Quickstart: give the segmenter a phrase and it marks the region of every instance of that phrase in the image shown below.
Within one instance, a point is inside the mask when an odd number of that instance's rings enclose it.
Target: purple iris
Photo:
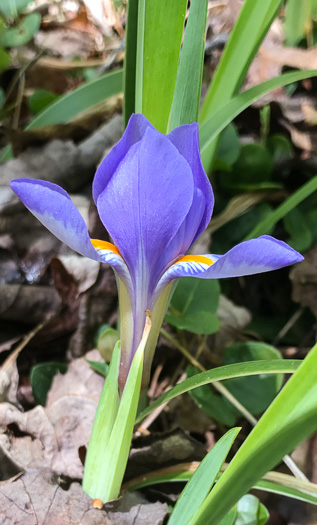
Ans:
[[[121,353],[120,384],[124,385],[133,356],[142,337],[147,309],[152,311],[152,328],[145,352],[144,384],[147,383],[154,350],[162,321],[177,279],[186,275],[203,279],[243,276],[277,269],[300,261],[304,258],[285,243],[266,235],[239,244],[223,255],[186,255],[191,246],[206,228],[210,220],[214,201],[211,187],[200,160],[197,123],[180,126],[166,136],[154,129],[144,116],[138,114],[132,116],[122,138],[101,163],[96,173],[93,184],[93,195],[100,217],[114,244],[103,241],[90,239],[85,222],[65,191],[55,184],[35,179],[18,179],[11,182],[12,188],[27,208],[60,240],[79,253],[92,259],[110,264],[115,271],[118,284],[120,308]]]

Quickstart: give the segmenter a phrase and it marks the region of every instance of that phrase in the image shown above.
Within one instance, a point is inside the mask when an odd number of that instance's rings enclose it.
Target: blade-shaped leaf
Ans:
[[[192,478],[187,484],[180,496],[176,504],[171,517],[168,523],[170,525],[189,525],[193,516],[209,492],[214,483],[219,472],[225,460],[240,429],[241,428],[233,428],[226,433],[214,446],[199,465]]]
[[[172,388],[157,399],[138,416],[136,423],[141,421],[156,408],[182,394],[200,386],[217,381],[238,377],[243,377],[265,373],[266,374],[293,373],[301,364],[301,360],[275,360],[273,361],[261,361],[233,364],[206,371],[189,378]]]
[[[199,518],[195,521],[195,525],[217,525],[225,515],[228,509],[232,507],[263,475],[280,461],[284,455],[289,453],[303,440],[311,435],[317,428],[317,346],[316,344],[296,372],[286,384],[245,441],[214,488],[207,497],[202,505]]]
[[[198,120],[198,114],[200,99],[205,43],[205,36],[208,0],[192,0],[190,7],[183,44],[178,67],[174,95],[169,121],[169,131],[180,125],[194,122]]]
[[[176,79],[177,70],[187,4],[187,0],[159,0],[147,0],[145,4],[144,21],[143,27],[144,33],[143,48],[140,52],[142,56],[139,60],[143,62],[142,112],[160,132],[165,133],[167,129],[168,119],[172,103]],[[139,53],[139,45],[142,46],[142,38],[141,29],[138,33],[138,55]],[[143,15],[139,9],[139,18]],[[141,96],[138,89],[137,97]],[[145,2],[141,0],[140,6]],[[141,109],[138,104],[137,111]]]

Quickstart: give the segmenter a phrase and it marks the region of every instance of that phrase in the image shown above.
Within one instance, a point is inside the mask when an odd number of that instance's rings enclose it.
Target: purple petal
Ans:
[[[204,170],[201,162],[199,146],[198,126],[197,122],[189,125],[184,125],[174,129],[168,136],[171,141],[177,148],[181,155],[185,158],[192,170],[194,178],[194,187],[200,189],[205,199],[205,209],[200,224],[197,229],[193,242],[197,239],[206,228],[210,220],[214,204],[214,197],[210,182]],[[194,201],[192,206],[195,206]]]
[[[299,262],[303,260],[303,256],[289,246],[285,243],[270,236],[265,235],[256,239],[252,239],[239,244],[223,255],[187,256],[182,260],[171,266],[165,273],[158,284],[158,292],[168,284],[173,279],[186,276],[198,277],[203,279],[236,277],[249,275],[271,271]]]
[[[138,266],[143,272],[145,268],[152,269],[163,256],[165,248],[176,233],[187,215],[192,203],[194,191],[192,172],[186,160],[166,137],[150,127],[148,127],[141,141],[131,147],[115,173],[104,190],[100,195],[97,202],[98,211],[101,219],[116,245],[127,263],[131,273],[136,275]],[[143,287],[147,284],[142,276],[143,282],[138,284]],[[155,278],[152,272],[151,279]]]
[[[103,191],[107,185],[110,179],[117,169],[120,163],[125,156],[129,148],[141,140],[145,132],[148,127],[153,128],[149,121],[141,114],[133,114],[130,118],[124,134],[118,143],[114,146],[106,157],[102,161],[97,170],[93,183],[93,197],[96,204],[99,196]]]
[[[16,179],[11,182],[11,187],[23,203],[40,222],[48,229],[60,240],[77,252],[94,260],[101,261],[101,258],[93,247],[90,240],[86,224],[84,220],[66,192],[62,188],[55,184],[35,179]]]

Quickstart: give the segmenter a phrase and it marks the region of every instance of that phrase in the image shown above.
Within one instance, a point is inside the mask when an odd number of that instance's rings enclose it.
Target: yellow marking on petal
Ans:
[[[180,262],[195,262],[199,263],[206,264],[209,266],[211,266],[214,262],[210,259],[204,256],[198,255],[186,255],[181,257],[173,264],[176,264]]]
[[[109,242],[101,240],[95,239],[91,239],[91,242],[94,248],[102,250],[108,250],[122,257],[118,248],[113,244]]]

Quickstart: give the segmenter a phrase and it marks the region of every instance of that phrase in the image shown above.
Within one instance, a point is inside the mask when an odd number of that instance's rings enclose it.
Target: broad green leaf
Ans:
[[[214,484],[217,476],[229,452],[236,437],[241,428],[233,428],[226,433],[213,447],[200,464],[192,478],[187,484],[181,494],[176,504],[170,519],[169,518],[168,525],[190,525],[192,518],[197,511]]]
[[[57,100],[59,96],[47,90],[41,90],[37,90],[29,97],[28,102],[30,109],[33,114],[36,114],[44,110],[48,106]]]
[[[247,410],[253,414],[260,414],[268,407],[282,386],[283,378],[283,374],[270,375],[260,374],[262,375],[247,378],[235,379],[225,381],[224,384],[231,393]],[[226,348],[224,355],[224,364],[230,364],[247,361],[268,360],[281,359],[281,354],[273,347],[267,344],[253,341],[253,342],[236,343]]]
[[[127,20],[126,24],[125,37],[126,43],[125,47],[124,70],[124,105],[123,107],[124,119],[125,128],[131,115],[135,111],[136,67],[137,45],[138,10],[139,0],[129,0],[128,5]]]
[[[198,120],[198,113],[200,100],[205,44],[206,21],[207,15],[208,0],[192,0],[190,6],[182,49],[178,66],[175,88],[168,127],[169,131],[180,125],[194,122]]]
[[[295,207],[284,217],[283,222],[285,229],[289,233],[290,237],[287,241],[288,244],[299,252],[303,252],[308,250],[312,246],[314,239],[313,232],[310,227],[310,225],[302,211],[297,207]]]
[[[1,12],[4,16],[4,17],[9,19],[13,19],[17,18],[18,14],[25,9],[25,7],[33,0],[1,0],[0,9],[0,14]]]
[[[208,148],[229,123],[245,109],[260,98],[266,94],[273,90],[291,83],[297,81],[317,76],[317,70],[306,70],[282,74],[278,77],[271,79],[251,88],[236,96],[226,103],[219,109],[215,109],[211,117],[204,119],[200,126],[200,139],[201,155],[206,171],[208,167]]]
[[[214,393],[209,385],[205,385],[189,391],[190,396],[201,409],[213,419],[231,428],[235,424],[237,417],[237,412],[229,401],[219,394]],[[200,372],[198,369],[191,365],[186,368],[187,377],[191,377]]]
[[[267,149],[261,144],[255,143],[251,143],[243,146],[239,157],[233,167],[234,175],[236,178],[236,182],[245,183],[256,183],[269,181],[272,177],[273,161],[271,156]]]
[[[65,363],[57,362],[43,362],[45,363],[40,363],[33,366],[30,373],[30,382],[32,389],[33,396],[36,402],[40,405],[45,406],[48,392],[50,389],[54,376],[59,373],[65,373],[67,369],[67,365]]]
[[[104,325],[104,329],[99,334],[97,341],[97,348],[101,355],[105,361],[110,361],[113,349],[116,343],[119,338],[119,331],[113,328],[108,325]]]
[[[315,176],[305,184],[296,191],[280,205],[268,216],[266,217],[256,226],[252,230],[247,236],[244,240],[247,240],[267,233],[267,230],[271,228],[288,213],[296,207],[300,203],[305,199],[314,193],[317,189],[317,176]]]
[[[40,26],[41,20],[41,16],[37,13],[31,13],[24,18],[17,26],[13,28],[7,29],[1,34],[0,39],[0,45],[4,47],[14,47],[23,45],[27,43],[32,39],[34,35],[38,30]]]
[[[5,102],[5,94],[2,88],[0,88],[0,111],[3,107]]]
[[[240,139],[237,131],[234,125],[231,122],[224,130],[220,136],[219,145],[217,149],[217,154],[215,162],[215,169],[222,170],[230,170],[231,166],[236,162],[239,157],[241,150]]]
[[[144,31],[143,48],[141,52],[143,59],[142,109],[143,113],[159,131],[166,133],[169,115],[172,103],[175,84],[186,10],[188,0],[159,0],[146,0],[141,0],[140,4],[145,6],[143,27]],[[138,55],[139,53],[139,44],[142,45],[142,34],[138,33]],[[143,16],[139,7],[139,18]],[[138,90],[138,98],[140,90]]]
[[[239,90],[244,80],[250,65],[273,20],[282,4],[282,0],[245,0],[242,6],[241,11],[237,20],[217,69],[210,87],[205,99],[200,118],[200,122],[203,123],[210,118],[232,98]],[[209,142],[204,154],[204,165],[208,174],[211,169],[216,148],[217,140],[213,142]]]
[[[219,330],[220,324],[219,320],[215,315],[218,305],[220,290],[218,281],[214,280],[210,280],[205,282],[199,279],[193,279],[189,277],[181,279],[173,295],[169,312],[165,319],[173,326],[199,334],[209,334],[214,333]]]
[[[80,114],[80,113],[110,97],[116,95],[122,91],[122,83],[123,75],[122,70],[117,70],[101,77],[96,80],[81,86],[75,90],[61,97],[55,102],[48,107],[33,119],[26,129],[36,129],[43,126],[69,122],[73,118]],[[8,146],[2,155],[1,160],[5,161],[12,158],[12,150]]]
[[[93,498],[100,497],[96,495],[96,491],[102,487],[102,481],[104,477],[104,462],[108,444],[111,434],[119,409],[120,399],[118,389],[118,379],[120,360],[120,344],[119,340],[114,349],[108,372],[100,398],[95,417],[86,456],[83,483],[83,490]]]
[[[299,3],[298,0],[288,0],[286,5],[285,14],[285,19],[284,28],[286,40],[286,44],[289,46],[296,46],[305,36],[307,28],[312,16],[312,0],[302,0]]]
[[[11,61],[11,58],[9,54],[4,49],[0,48],[0,73],[6,70],[8,67]]]
[[[235,525],[265,525],[265,524],[269,518],[269,514],[265,508],[260,502],[258,498],[251,494],[247,494],[240,499],[237,505],[237,513],[236,518]]]
[[[220,381],[237,377],[242,377],[261,374],[292,373],[299,367],[302,361],[290,360],[274,360],[272,361],[257,361],[224,366],[198,374],[183,381],[158,398],[138,416],[136,423],[140,422],[149,414],[158,407],[176,397],[195,388],[211,383],[215,381]]]
[[[317,345],[315,345],[296,372],[289,380],[244,442],[218,482],[202,504],[200,516],[194,525],[217,525],[226,513],[239,499],[243,494],[247,493],[265,473],[277,465],[285,455],[290,453],[299,443],[310,436],[317,428]]]

